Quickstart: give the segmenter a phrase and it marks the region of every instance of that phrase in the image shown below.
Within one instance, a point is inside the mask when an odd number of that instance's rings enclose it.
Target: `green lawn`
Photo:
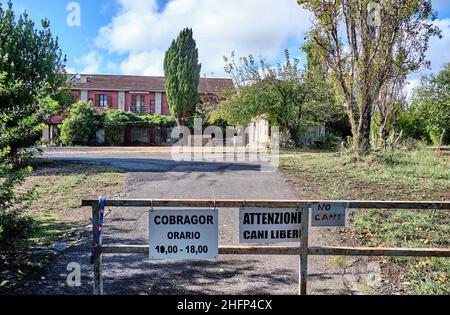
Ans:
[[[347,157],[336,153],[312,152],[291,152],[283,154],[281,160],[281,168],[292,180],[302,199],[375,200],[450,200],[450,157],[438,157],[433,151],[419,150],[410,152],[393,152],[368,158],[365,162],[356,164]],[[397,211],[377,210],[352,211],[351,228],[343,232],[347,239],[356,244],[371,246],[400,247],[438,247],[447,248],[450,244],[450,217],[448,211],[425,211],[401,210]],[[401,286],[410,294],[450,294],[450,259],[390,259],[390,266],[387,270],[396,271],[392,273]]]

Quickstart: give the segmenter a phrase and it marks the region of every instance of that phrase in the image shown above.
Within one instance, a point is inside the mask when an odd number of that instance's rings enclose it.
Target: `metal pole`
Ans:
[[[302,217],[301,240],[300,256],[299,281],[299,295],[307,295],[307,288],[308,266],[308,257],[309,235],[309,223],[310,205],[302,206]]]
[[[100,250],[94,258],[94,264],[93,262],[94,270],[94,295],[103,295],[103,286],[102,263],[102,255]],[[93,242],[95,245],[96,239],[96,235],[98,232],[100,224],[100,217],[99,204],[95,204],[92,208],[93,232]],[[98,245],[101,249],[102,239],[100,235],[100,237]]]

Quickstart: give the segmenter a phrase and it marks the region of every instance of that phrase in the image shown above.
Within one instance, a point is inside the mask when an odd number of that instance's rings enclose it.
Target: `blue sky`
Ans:
[[[238,55],[254,54],[261,55],[273,62],[282,60],[283,48],[289,48],[293,55],[300,56],[299,48],[310,25],[309,13],[298,6],[294,0],[76,0],[81,9],[81,26],[68,26],[67,16],[71,13],[66,9],[71,0],[13,0],[15,11],[22,12],[26,9],[33,20],[38,21],[45,17],[50,20],[54,34],[59,37],[61,46],[68,59],[67,69],[78,72],[149,75],[161,75],[164,52],[172,40],[184,26],[192,27],[198,43],[202,65],[202,75],[215,76],[225,76],[223,69],[223,56],[235,50]],[[433,67],[433,72],[437,72],[443,64],[450,61],[450,0],[434,0],[433,4],[439,15],[439,25],[443,30],[445,38],[441,41],[432,42],[429,54]],[[421,72],[410,76],[410,81],[417,85]],[[0,0],[3,5],[8,0]]]

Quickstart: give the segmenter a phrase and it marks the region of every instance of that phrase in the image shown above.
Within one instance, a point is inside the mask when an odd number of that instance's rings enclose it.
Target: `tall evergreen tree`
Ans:
[[[29,172],[27,159],[31,154],[21,149],[32,146],[41,138],[45,119],[57,109],[58,103],[53,99],[63,91],[67,79],[65,73],[64,58],[59,47],[57,38],[53,38],[48,20],[42,20],[42,29],[36,29],[34,24],[25,13],[16,18],[11,1],[9,1],[5,9],[0,2],[0,248],[5,244],[12,244],[11,239],[23,236],[24,230],[16,220],[22,198],[16,192],[16,187],[20,185]]]
[[[195,40],[193,38],[193,33],[192,29],[186,28],[179,35],[177,39],[173,41],[165,56],[164,67],[166,82],[165,86],[170,110],[177,123],[178,126],[184,126],[186,118],[193,114],[196,106],[199,101],[198,87],[200,79],[201,64],[198,63],[198,51]]]

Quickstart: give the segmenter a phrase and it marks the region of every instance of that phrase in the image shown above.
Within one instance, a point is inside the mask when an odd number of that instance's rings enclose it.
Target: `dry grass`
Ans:
[[[302,199],[349,200],[408,200],[429,201],[450,200],[450,158],[445,156],[440,157],[430,150],[420,150],[407,152],[390,152],[383,155],[369,157],[364,163],[355,164],[346,157],[336,153],[300,152],[291,152],[282,156],[281,167],[294,184]],[[450,246],[450,218],[447,211],[421,211],[405,210],[399,211],[367,210],[351,213],[351,228],[339,231],[342,238],[348,245],[354,245],[396,247],[440,247],[445,248]],[[387,265],[383,265],[383,270],[387,277],[386,282],[398,282],[389,293],[396,292],[419,294],[450,294],[450,263],[448,259],[391,259]]]

